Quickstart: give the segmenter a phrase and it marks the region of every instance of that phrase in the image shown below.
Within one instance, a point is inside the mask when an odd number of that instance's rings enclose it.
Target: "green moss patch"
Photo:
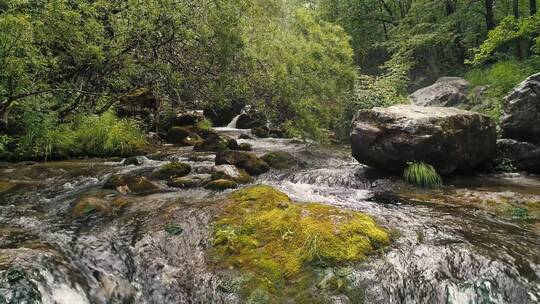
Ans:
[[[269,302],[280,302],[285,299],[307,300],[317,298],[317,292],[308,291],[322,278],[317,273],[322,269],[360,261],[377,250],[389,244],[390,238],[386,230],[378,226],[372,218],[362,213],[315,203],[295,203],[286,195],[268,186],[260,185],[238,191],[232,194],[229,202],[216,222],[211,256],[218,267],[225,269],[235,269],[245,276],[249,276],[250,280],[245,280],[240,289],[243,296],[249,300],[253,294],[269,297]]]
[[[174,161],[170,163],[162,166],[156,171],[152,174],[153,179],[154,178],[161,179],[169,179],[175,177],[180,177],[188,175],[191,171],[191,166],[188,164]]]
[[[14,187],[14,184],[11,183],[7,181],[0,180],[0,193],[5,192],[6,192]]]
[[[275,169],[288,169],[293,167],[297,165],[296,161],[292,155],[286,152],[278,151],[274,151],[276,152],[271,152],[264,155],[261,159],[265,161],[269,166]]]
[[[237,183],[233,181],[224,179],[219,179],[209,182],[205,187],[208,189],[218,191],[222,191],[228,189],[233,189],[238,187]]]

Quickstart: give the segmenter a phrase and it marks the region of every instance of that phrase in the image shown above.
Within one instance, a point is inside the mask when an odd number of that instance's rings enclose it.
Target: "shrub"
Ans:
[[[414,162],[415,163],[410,163],[404,172],[404,177],[406,181],[416,186],[430,188],[438,188],[442,186],[442,179],[433,166],[426,164],[422,162],[418,163]]]
[[[24,111],[22,120],[25,130],[16,140],[17,144],[14,152],[11,157],[15,159],[38,159],[63,158],[81,156],[130,156],[143,149],[147,143],[143,133],[136,121],[129,119],[118,119],[113,112],[108,112],[101,115],[82,115],[74,118],[70,123],[59,123],[54,115],[31,111]]]
[[[211,130],[213,126],[213,125],[211,121],[207,119],[203,119],[197,123],[197,127],[202,130]]]
[[[471,69],[464,77],[471,83],[471,87],[482,86],[488,86],[484,102],[486,104],[478,109],[498,122],[502,113],[502,103],[506,95],[518,84],[524,80],[529,76],[540,70],[540,59],[536,57],[528,60],[521,61],[511,60],[499,62],[487,67]]]

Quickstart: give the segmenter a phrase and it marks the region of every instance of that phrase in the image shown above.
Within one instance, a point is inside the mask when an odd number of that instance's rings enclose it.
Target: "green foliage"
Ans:
[[[499,121],[502,111],[502,104],[504,97],[508,95],[514,87],[531,75],[540,70],[540,57],[534,57],[527,60],[519,61],[515,60],[501,61],[486,67],[477,67],[470,70],[464,77],[471,82],[471,87],[482,86],[487,86],[487,91],[482,101],[484,104],[478,110],[492,117],[495,121]]]
[[[500,160],[497,165],[496,164],[495,170],[501,172],[515,172],[517,169],[514,165],[512,161],[512,160],[505,158],[501,160]]]
[[[440,188],[442,185],[442,179],[433,166],[420,162],[421,163],[413,162],[415,163],[410,163],[404,171],[404,177],[406,181],[414,185],[419,187],[432,188]]]
[[[64,123],[59,123],[57,118],[52,114],[46,114],[34,111],[24,111],[22,120],[25,130],[22,136],[16,138],[16,147],[11,155],[12,159],[43,159],[85,156],[130,156],[143,149],[146,144],[146,140],[136,121],[127,119],[118,119],[111,111],[99,116],[95,115],[80,115],[74,118],[72,122]]]
[[[345,100],[342,112],[340,117],[339,134],[342,138],[348,138],[350,130],[350,124],[354,116],[358,110],[367,109],[371,109],[375,107],[386,107],[397,104],[407,103],[409,102],[406,96],[406,86],[408,82],[408,74],[410,67],[407,60],[401,61],[389,61],[384,67],[387,72],[380,76],[371,76],[358,73],[355,81],[354,90],[344,97]]]
[[[211,130],[213,126],[211,121],[207,119],[203,119],[197,123],[197,127],[202,130]]]
[[[540,50],[540,13],[535,14],[535,15],[524,18],[517,19],[513,16],[509,16],[503,19],[497,27],[489,32],[488,37],[482,44],[482,45],[475,49],[475,54],[474,58],[470,63],[478,65],[496,56],[496,51],[502,47],[507,46],[510,42],[514,42],[519,39],[524,40],[534,40],[535,44],[532,49],[537,55]]]
[[[362,213],[314,203],[301,204],[293,202],[284,194],[268,186],[260,185],[232,193],[230,201],[223,209],[222,213],[215,223],[212,257],[218,266],[223,268],[236,267],[245,275],[250,275],[251,279],[243,283],[242,290],[244,297],[248,299],[261,299],[260,295],[268,297],[271,303],[280,303],[285,299],[294,299],[302,304],[302,299],[314,299],[313,295],[309,295],[309,290],[316,282],[315,268],[322,266],[340,265],[344,263],[360,261],[380,248],[389,244],[390,240],[388,233],[376,224],[372,218]]]

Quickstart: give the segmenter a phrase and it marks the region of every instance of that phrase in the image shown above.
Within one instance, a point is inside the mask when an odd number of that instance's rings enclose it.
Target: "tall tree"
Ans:
[[[494,15],[493,8],[494,0],[486,0],[484,1],[485,11],[486,27],[487,31],[492,30],[495,26]],[[534,1],[536,0],[532,0]]]

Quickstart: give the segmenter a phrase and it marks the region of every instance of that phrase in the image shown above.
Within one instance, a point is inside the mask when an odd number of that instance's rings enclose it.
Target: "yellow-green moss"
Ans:
[[[0,180],[0,193],[5,192],[9,190],[15,186],[11,183],[7,181]]]
[[[152,174],[152,177],[158,179],[167,179],[175,177],[180,177],[188,175],[191,171],[191,166],[188,164],[175,161],[170,163],[162,166]]]
[[[220,267],[228,268],[233,267],[244,273],[253,274],[253,278],[244,288],[249,291],[263,289],[275,297],[289,295],[292,287],[294,295],[300,290],[298,283],[306,280],[305,276],[313,278],[313,266],[318,265],[330,266],[359,261],[379,248],[389,244],[390,240],[388,232],[377,225],[372,218],[362,213],[315,203],[295,203],[286,195],[269,186],[259,185],[235,192],[230,197],[230,201],[224,208],[215,225],[213,257]]]

